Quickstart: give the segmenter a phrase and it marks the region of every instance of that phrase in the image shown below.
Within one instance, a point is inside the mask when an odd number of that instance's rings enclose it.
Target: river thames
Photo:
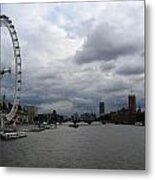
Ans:
[[[5,142],[0,140],[0,165],[10,167],[35,167],[68,168],[105,169],[126,169],[145,170],[145,127],[136,126],[128,125],[118,125],[110,124],[102,125],[98,123],[95,123],[89,126],[85,124],[81,124],[77,129],[69,127],[68,128],[68,124],[64,124],[60,125],[57,129],[49,130],[44,131],[35,133],[31,132],[27,133],[28,136],[26,138],[9,141]]]

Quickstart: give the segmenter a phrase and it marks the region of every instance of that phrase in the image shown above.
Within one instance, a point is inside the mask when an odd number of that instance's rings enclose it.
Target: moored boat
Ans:
[[[143,123],[141,122],[135,122],[135,124],[133,125],[138,126],[143,126]]]
[[[69,127],[78,128],[79,126],[80,125],[74,124],[70,124]]]
[[[9,140],[22,138],[27,137],[26,133],[24,132],[18,131],[20,132],[2,132],[0,135],[1,139],[4,140]]]
[[[34,129],[30,129],[29,132],[40,132],[45,130],[45,128],[32,128]]]

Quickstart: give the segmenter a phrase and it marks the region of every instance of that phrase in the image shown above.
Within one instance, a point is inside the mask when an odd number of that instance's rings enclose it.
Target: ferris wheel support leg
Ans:
[[[0,117],[1,123],[1,130],[4,130],[5,128],[5,124],[4,117]]]

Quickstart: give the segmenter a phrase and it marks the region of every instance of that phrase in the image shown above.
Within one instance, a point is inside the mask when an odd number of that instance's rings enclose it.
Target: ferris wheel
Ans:
[[[15,29],[14,25],[13,25],[11,20],[7,16],[3,15],[0,15],[0,28],[3,27],[5,27],[8,31],[10,35],[13,47],[14,59],[14,71],[16,71],[12,74],[15,76],[14,79],[15,82],[13,82],[14,84],[13,100],[11,109],[8,113],[3,116],[5,116],[7,121],[12,121],[15,116],[17,112],[20,100],[21,88],[22,80],[21,82],[22,76],[21,59],[20,48],[18,39],[16,30]],[[1,68],[1,58],[0,61],[0,87],[1,85],[1,81],[5,74],[9,73],[11,74],[12,69],[10,68],[4,68],[6,69]],[[0,88],[0,93],[1,91],[1,86]],[[0,95],[1,97],[1,92]],[[0,55],[1,57],[1,53]]]

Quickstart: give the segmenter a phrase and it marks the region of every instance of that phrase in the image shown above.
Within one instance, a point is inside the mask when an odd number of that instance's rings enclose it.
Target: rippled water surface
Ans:
[[[0,165],[12,167],[12,166],[41,167],[66,168],[92,168],[99,169],[97,168],[110,169],[145,169],[145,158],[144,127],[133,126],[123,125],[109,125],[111,124],[103,125],[94,123],[90,126],[84,125],[79,126],[79,128],[75,129],[70,127],[66,124],[60,126],[56,129],[52,130],[47,130],[42,132],[34,133],[27,133],[28,136],[26,138],[15,140],[5,142],[0,140]]]

